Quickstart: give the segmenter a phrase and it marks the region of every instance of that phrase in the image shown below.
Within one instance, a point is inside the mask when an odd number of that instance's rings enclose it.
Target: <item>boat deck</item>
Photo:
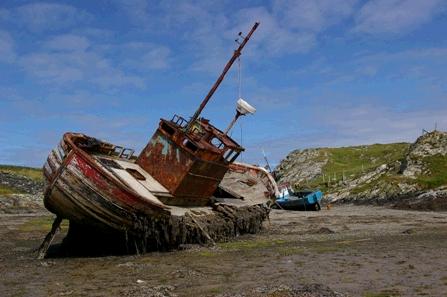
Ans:
[[[129,187],[140,196],[151,202],[163,207],[175,216],[184,216],[187,212],[196,215],[208,214],[212,212],[212,208],[207,206],[197,207],[186,207],[166,205],[158,198],[163,197],[173,197],[167,189],[131,159],[117,158],[102,154],[96,154],[92,157],[97,163],[100,166],[110,173],[113,178]],[[218,187],[224,192],[218,197],[212,197],[216,203],[231,205],[238,207],[261,204],[266,202],[266,198],[265,194],[268,190],[259,177],[229,170]]]
[[[94,158],[97,163],[111,173],[114,178],[123,183],[132,189],[142,197],[154,203],[164,206],[163,201],[162,203],[157,197],[172,197],[168,190],[156,180],[148,173],[142,169],[139,165],[134,163],[133,160],[118,159],[103,155],[95,155]]]

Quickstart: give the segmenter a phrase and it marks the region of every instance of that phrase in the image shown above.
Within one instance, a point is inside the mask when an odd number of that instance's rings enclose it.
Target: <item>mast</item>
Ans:
[[[217,89],[224,78],[226,74],[233,64],[236,59],[241,55],[242,50],[252,35],[259,25],[259,22],[255,22],[255,23],[250,31],[240,44],[238,48],[234,51],[233,55],[227,63],[223,71],[214,84],[208,93],[205,97],[186,127],[184,131],[188,132],[193,124],[199,117],[202,111]],[[242,37],[241,33],[238,34]]]

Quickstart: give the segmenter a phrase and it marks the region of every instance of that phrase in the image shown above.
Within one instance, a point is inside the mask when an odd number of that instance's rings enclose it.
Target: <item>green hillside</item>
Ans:
[[[320,148],[294,151],[284,160],[281,163],[276,172],[280,178],[280,182],[287,182],[291,184],[296,188],[319,188],[323,190],[328,190],[344,180],[350,180],[355,179],[375,169],[382,164],[392,164],[403,160],[409,148],[410,143],[393,143],[389,144],[377,144],[347,147],[331,148]],[[319,167],[313,176],[307,176],[303,173],[307,171],[315,170],[315,166]]]
[[[43,182],[43,174],[41,169],[21,166],[4,165],[0,165],[0,191],[0,195],[19,194],[28,192],[28,188],[27,184],[39,184]],[[11,178],[7,178],[8,174],[12,175],[16,180],[11,180]],[[27,180],[31,182],[23,182]],[[1,175],[2,173],[6,175]]]
[[[318,188],[324,191],[332,201],[341,200],[348,201],[379,201],[392,200],[397,197],[417,196],[421,193],[436,190],[441,197],[447,187],[447,132],[434,130],[434,131],[423,133],[413,144],[405,143],[377,144],[351,147],[331,148],[318,148],[292,151],[281,163],[275,171],[280,183],[288,183],[296,189],[310,188],[314,189]]]
[[[336,181],[342,178],[344,172],[345,176],[356,177],[361,175],[364,173],[374,169],[383,164],[389,164],[403,159],[409,147],[409,143],[394,143],[392,144],[377,144],[361,146],[334,148],[327,148],[322,150],[327,152],[328,160],[327,164],[323,168],[323,174],[330,175],[336,173]]]
[[[36,181],[41,181],[43,180],[42,169],[38,168],[26,167],[22,166],[4,165],[0,165],[0,172],[4,172],[13,174],[30,178]]]

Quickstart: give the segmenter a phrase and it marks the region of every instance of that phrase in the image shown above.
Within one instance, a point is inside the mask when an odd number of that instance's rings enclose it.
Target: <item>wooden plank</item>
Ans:
[[[44,240],[38,250],[38,254],[37,259],[44,259],[46,255],[48,249],[56,234],[59,229],[60,225],[62,221],[62,217],[58,216],[57,216],[54,221],[52,225],[51,231],[47,234]]]

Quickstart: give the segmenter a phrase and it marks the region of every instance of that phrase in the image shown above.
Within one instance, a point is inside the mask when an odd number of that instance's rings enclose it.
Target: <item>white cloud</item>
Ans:
[[[444,87],[447,83],[447,48],[443,47],[428,47],[426,48],[415,48],[398,51],[388,51],[366,52],[351,55],[350,59],[341,60],[332,60],[325,58],[320,58],[294,72],[298,80],[309,77],[319,77],[323,84],[332,86],[340,83],[369,81],[372,79],[386,79],[387,82],[408,80],[413,83],[419,83],[428,86],[438,85]]]
[[[149,2],[145,0],[117,0],[114,2],[118,5],[119,9],[123,11],[128,17],[130,22],[137,25],[145,24],[149,22],[151,18],[149,14]]]
[[[422,110],[401,112],[382,106],[365,104],[350,107],[342,106],[330,106],[313,111],[313,118],[319,119],[313,123],[312,127],[307,126],[306,129],[298,129],[295,133],[271,135],[266,141],[252,142],[247,146],[246,161],[263,164],[261,149],[264,148],[269,155],[269,161],[275,165],[291,151],[297,149],[321,147],[336,147],[380,143],[413,142],[422,134],[422,129],[433,130],[436,122],[439,130],[447,131],[447,107],[443,107],[436,110]]]
[[[63,34],[65,35],[60,35],[52,38],[44,43],[44,48],[51,50],[60,51],[83,51],[87,49],[90,45],[88,39],[82,36],[71,34]]]
[[[262,50],[259,54],[261,56],[280,56],[284,54],[295,53],[304,53],[311,49],[316,43],[316,37],[314,33],[310,32],[293,30],[289,27],[283,26],[279,23],[279,19],[264,7],[256,7],[240,10],[238,13],[238,24],[233,30],[232,28],[233,36],[238,30],[245,32],[251,28],[255,21],[259,21],[261,24],[253,39],[251,46],[255,45],[259,48],[255,51]]]
[[[273,5],[273,10],[279,21],[285,26],[289,28],[301,30],[307,30],[315,32],[319,32],[331,25],[336,24],[351,16],[354,11],[355,5],[358,1],[356,0],[294,0],[282,1],[276,0]]]
[[[54,37],[43,43],[43,50],[20,56],[19,63],[27,73],[37,78],[41,83],[50,84],[54,84],[57,86],[66,86],[71,83],[77,82],[81,82],[89,83],[104,88],[117,88],[125,86],[131,86],[140,88],[144,87],[144,80],[138,76],[126,73],[114,65],[111,60],[105,58],[99,53],[89,48],[90,43],[87,38],[71,34]]]
[[[349,62],[353,67],[352,75],[352,79],[365,78],[380,76],[390,81],[395,80],[410,80],[421,82],[427,85],[430,84],[445,85],[447,82],[446,76],[447,72],[447,48],[423,48],[419,49],[412,49],[394,52],[381,52],[362,55]]]
[[[141,71],[166,69],[170,67],[171,59],[171,50],[165,46],[147,42],[131,42],[118,46],[123,52],[123,64],[133,69],[136,69]]]
[[[14,41],[9,33],[5,31],[1,30],[0,31],[0,62],[3,62],[10,63],[14,61],[16,57],[14,46]]]
[[[13,10],[9,17],[15,22],[25,25],[30,31],[35,32],[46,31],[44,30],[56,31],[84,22],[88,21],[92,18],[88,13],[79,10],[72,6],[63,4],[51,3],[33,3],[20,6]]]
[[[447,129],[447,119],[445,116],[447,109],[444,107],[434,110],[396,111],[383,106],[365,105],[361,105],[348,108],[336,107],[328,108],[322,112],[321,117],[322,123],[334,130],[335,134],[340,139],[332,139],[334,145],[338,146],[342,145],[395,142],[398,141],[414,141],[423,129],[432,130],[436,121],[438,123],[438,127],[445,130]],[[321,145],[331,145],[329,142]]]
[[[442,0],[378,0],[367,2],[361,9],[356,19],[356,26],[353,31],[375,34],[385,33],[396,34],[401,34],[416,28],[421,25],[431,20],[438,14],[446,10],[446,2]]]

